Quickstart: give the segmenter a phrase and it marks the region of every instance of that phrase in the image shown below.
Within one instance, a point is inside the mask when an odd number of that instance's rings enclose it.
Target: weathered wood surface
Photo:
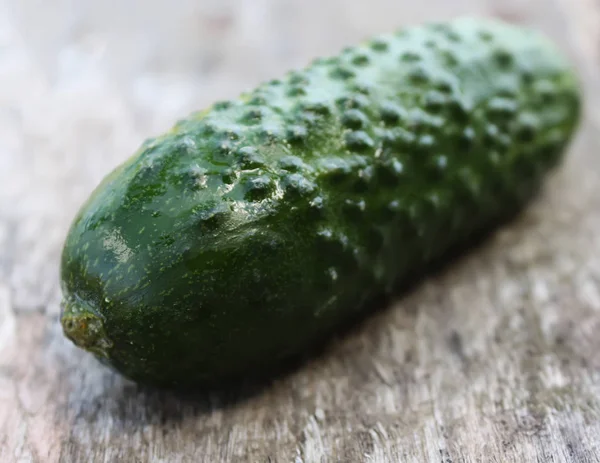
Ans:
[[[252,462],[463,461],[600,461],[600,82],[597,77],[600,54],[600,4],[592,0],[447,0],[350,2],[346,0],[91,1],[86,2],[7,0],[0,2],[0,462],[188,462],[248,461]],[[63,339],[57,321],[59,297],[57,267],[62,240],[76,208],[106,172],[133,151],[144,137],[167,128],[176,118],[217,98],[233,96],[265,79],[301,65],[317,54],[331,53],[374,32],[390,30],[399,25],[465,14],[493,14],[539,27],[555,38],[580,67],[586,89],[586,121],[565,165],[550,179],[544,192],[525,215],[439,275],[429,278],[388,310],[378,313],[354,332],[336,341],[322,356],[246,398],[215,394],[194,400],[140,389],[110,372]]]

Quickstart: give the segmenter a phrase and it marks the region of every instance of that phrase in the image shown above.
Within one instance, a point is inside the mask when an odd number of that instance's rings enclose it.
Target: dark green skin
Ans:
[[[462,19],[447,23],[417,27],[380,37],[333,58],[316,60],[309,68],[265,84],[235,101],[222,102],[181,122],[168,134],[145,143],[137,154],[114,171],[95,191],[74,220],[62,254],[63,326],[67,337],[134,381],[166,387],[201,387],[261,372],[306,349],[358,313],[378,296],[384,295],[449,252],[518,211],[538,189],[545,173],[557,164],[576,127],[580,111],[580,93],[572,69],[551,44],[533,32],[489,20]]]

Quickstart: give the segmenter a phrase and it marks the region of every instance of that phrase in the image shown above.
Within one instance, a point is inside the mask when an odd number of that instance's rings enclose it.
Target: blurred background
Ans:
[[[0,461],[195,461],[279,461],[316,462],[336,451],[342,461],[420,461],[489,461],[489,455],[514,455],[502,461],[566,461],[591,461],[600,436],[600,364],[598,359],[600,319],[600,207],[599,114],[600,4],[595,0],[0,0]],[[67,227],[81,203],[109,170],[133,153],[145,138],[167,130],[176,120],[219,99],[232,98],[260,83],[375,34],[422,22],[467,15],[492,16],[540,29],[551,37],[579,69],[586,95],[584,131],[548,192],[519,223],[503,232],[483,251],[401,302],[402,308],[383,313],[333,353],[257,397],[227,410],[212,396],[205,405],[190,406],[175,399],[140,392],[65,341],[56,320],[59,312],[58,261]]]

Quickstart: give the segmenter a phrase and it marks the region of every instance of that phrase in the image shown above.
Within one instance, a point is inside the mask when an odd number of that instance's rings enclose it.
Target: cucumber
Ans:
[[[170,132],[145,142],[136,154],[117,168],[95,190],[73,221],[62,252],[61,281],[64,296],[61,320],[66,337],[130,379],[159,387],[198,388],[265,372],[311,347],[368,307],[377,298],[394,293],[404,282],[517,213],[539,189],[545,173],[558,164],[578,125],[581,99],[576,73],[557,49],[537,32],[489,19],[462,18],[443,23],[427,24],[381,36],[262,85],[232,101],[222,101],[177,123]]]

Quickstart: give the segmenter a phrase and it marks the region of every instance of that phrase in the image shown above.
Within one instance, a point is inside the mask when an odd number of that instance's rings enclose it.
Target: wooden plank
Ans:
[[[164,2],[83,2],[77,6],[58,0],[44,9],[34,0],[8,0],[0,6],[0,256],[0,462],[146,462],[205,462],[436,461],[447,462],[600,461],[600,236],[600,84],[596,80],[600,42],[600,6],[592,0],[405,1],[232,0],[220,2],[181,1],[176,9]],[[58,261],[63,238],[75,210],[104,174],[135,149],[143,138],[168,127],[174,119],[215,99],[231,96],[265,79],[373,33],[412,23],[469,13],[490,14],[537,26],[552,36],[580,67],[586,93],[586,120],[566,163],[550,180],[543,194],[524,216],[441,274],[430,277],[409,294],[336,342],[316,359],[258,391],[242,390],[192,399],[139,388],[102,367],[63,338],[58,325]],[[144,9],[134,17],[123,14],[124,5]]]

